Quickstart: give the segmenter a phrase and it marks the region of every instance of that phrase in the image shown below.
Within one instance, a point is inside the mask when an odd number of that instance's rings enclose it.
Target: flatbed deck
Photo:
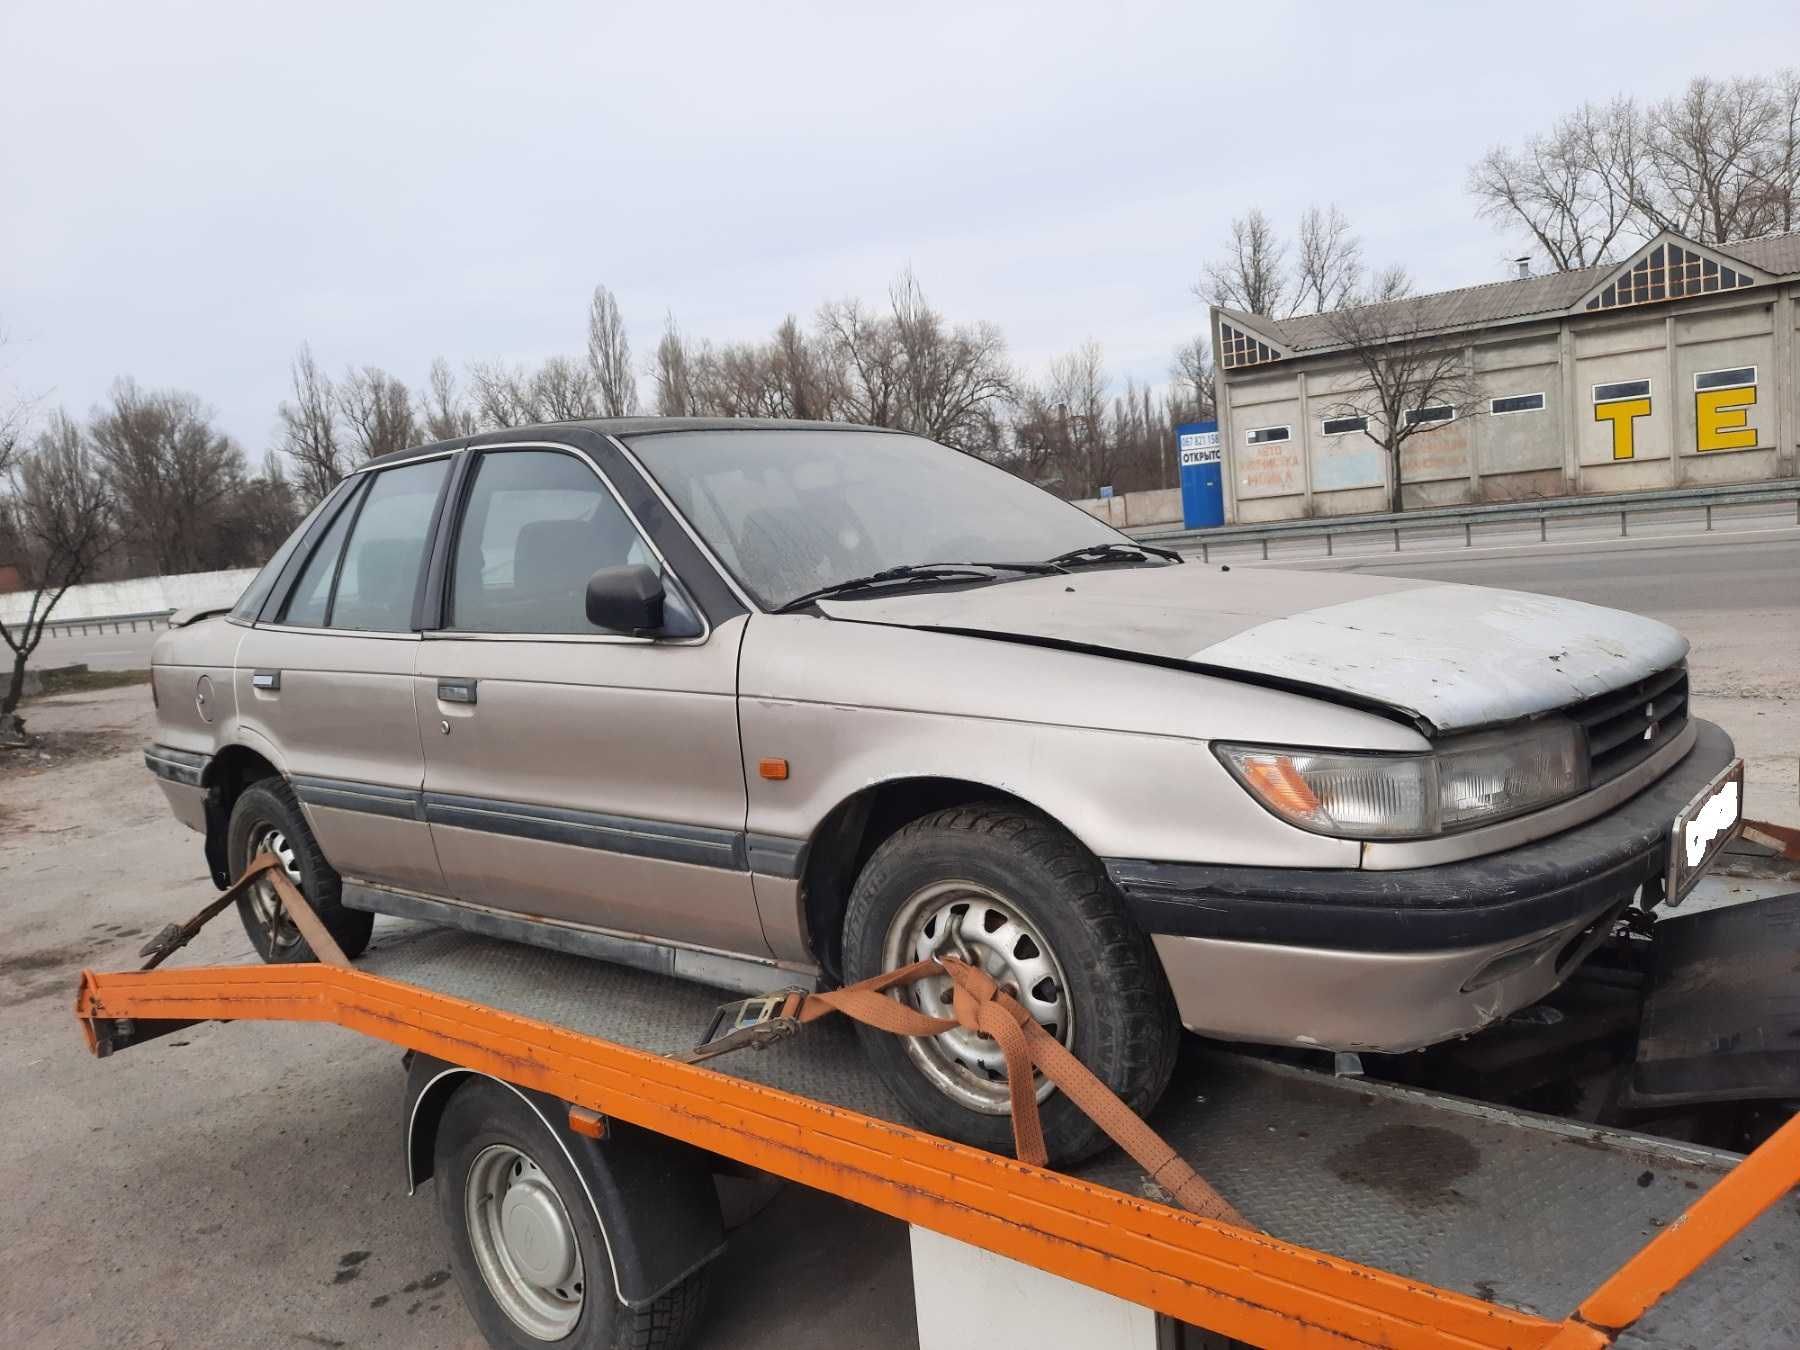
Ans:
[[[871,1206],[1186,1320],[1262,1344],[1605,1345],[1608,1340],[1575,1311],[1740,1161],[1738,1155],[1350,1078],[1189,1042],[1173,1088],[1150,1122],[1271,1240],[1171,1210],[1130,1160],[1110,1152],[1075,1173],[1081,1184],[913,1131],[841,1019],[829,1019],[766,1051],[742,1051],[698,1068],[652,1057],[687,1050],[703,1032],[721,995],[682,980],[465,933],[384,919],[355,967],[206,967],[84,977],[82,1012],[96,1028],[122,1017],[146,1020],[129,1032],[141,1040],[158,1019],[328,1020],[530,1087]],[[1800,1197],[1791,1190],[1617,1338],[1634,1347],[1800,1345]],[[1642,1269],[1611,1302],[1629,1312],[1681,1275]]]
[[[1195,1041],[1153,1125],[1255,1223],[1277,1237],[1414,1279],[1559,1320],[1738,1161],[1740,1155],[1299,1068],[1248,1055],[1204,1049]],[[464,933],[386,922],[358,968],[655,1053],[683,1051],[700,1035],[722,994],[691,983]],[[1800,1345],[1800,1196],[1789,1196],[1650,1312],[1619,1344],[1644,1347]],[[849,1022],[832,1018],[765,1052],[742,1051],[710,1063],[713,1070],[896,1123],[909,1122],[860,1051]],[[1128,1193],[1162,1199],[1129,1159],[1112,1150],[1075,1174]]]

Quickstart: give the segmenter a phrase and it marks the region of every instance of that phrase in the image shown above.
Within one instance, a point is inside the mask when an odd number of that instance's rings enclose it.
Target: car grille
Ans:
[[[1588,747],[1591,787],[1616,778],[1655,753],[1680,733],[1688,719],[1688,674],[1684,664],[1664,670],[1625,688],[1594,697],[1566,708],[1566,713],[1585,729]]]

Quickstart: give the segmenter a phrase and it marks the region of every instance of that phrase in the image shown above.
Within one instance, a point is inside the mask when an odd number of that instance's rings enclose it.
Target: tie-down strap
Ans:
[[[1046,1166],[1047,1155],[1034,1083],[1034,1065],[1184,1208],[1201,1216],[1245,1228],[1252,1226],[1162,1138],[984,971],[949,955],[920,961],[838,990],[819,994],[790,993],[780,1015],[802,1025],[836,1012],[877,1029],[901,1036],[934,1036],[960,1027],[982,1033],[998,1043],[1006,1064],[1016,1154],[1023,1162]],[[930,976],[948,976],[953,985],[952,1017],[935,1017],[888,996],[886,991]]]

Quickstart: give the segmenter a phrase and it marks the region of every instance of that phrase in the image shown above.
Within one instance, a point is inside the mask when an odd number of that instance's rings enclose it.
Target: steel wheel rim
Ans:
[[[512,1322],[536,1340],[557,1341],[572,1333],[585,1307],[585,1280],[579,1242],[567,1209],[550,1179],[530,1156],[512,1145],[494,1144],[481,1151],[471,1164],[465,1181],[465,1217],[474,1262],[491,1296]]]
[[[1075,1020],[1062,965],[1036,925],[1028,920],[1017,905],[993,889],[976,882],[958,880],[935,883],[914,893],[900,908],[888,928],[883,951],[884,970],[942,954],[957,955],[957,937],[973,965],[977,963],[1065,1045],[1071,1044]],[[1010,1114],[1010,1097],[999,1044],[977,1033],[958,1028],[934,1037],[903,1038],[907,1054],[919,1071],[945,1095],[970,1110],[989,1115]],[[932,1016],[950,1016],[952,982],[946,976],[923,979],[890,995]],[[1034,1075],[1036,1100],[1044,1101],[1055,1087],[1040,1074]]]
[[[259,881],[248,893],[252,910],[270,940],[272,950],[284,950],[297,945],[302,939],[298,928],[286,911],[273,885],[266,881]],[[248,856],[253,859],[263,853],[274,854],[291,883],[304,894],[302,873],[295,848],[281,828],[264,822],[254,829],[249,840]]]

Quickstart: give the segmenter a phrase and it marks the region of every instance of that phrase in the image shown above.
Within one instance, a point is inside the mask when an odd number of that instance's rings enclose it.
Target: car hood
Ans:
[[[1096,570],[957,590],[820,601],[820,609],[830,618],[1096,649],[1341,692],[1359,701],[1374,700],[1447,732],[1534,715],[1630,684],[1682,660],[1689,644],[1668,625],[1630,613],[1547,596],[1481,587],[1339,573],[1189,566]]]

